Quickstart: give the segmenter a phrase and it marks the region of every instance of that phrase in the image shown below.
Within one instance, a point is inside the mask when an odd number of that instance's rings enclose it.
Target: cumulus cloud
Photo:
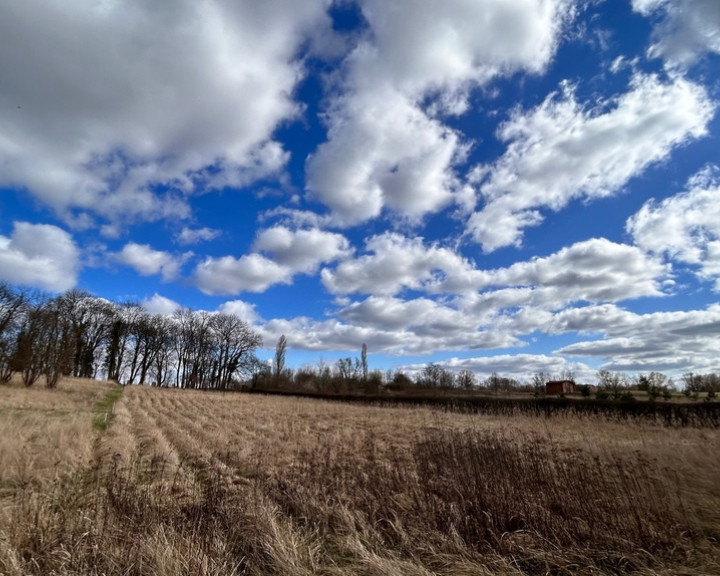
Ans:
[[[411,239],[388,233],[368,240],[369,254],[341,262],[334,271],[325,268],[322,274],[327,287],[338,294],[369,293],[369,297],[360,301],[340,300],[340,309],[334,314],[343,322],[332,324],[349,334],[353,328],[366,336],[382,334],[385,340],[383,351],[401,354],[458,349],[490,349],[526,345],[521,338],[536,331],[547,334],[601,330],[617,318],[612,312],[620,309],[610,304],[599,304],[593,307],[598,321],[605,320],[606,324],[589,327],[586,315],[591,307],[573,308],[585,302],[598,303],[616,302],[634,298],[664,296],[665,283],[672,283],[670,267],[637,247],[612,242],[605,239],[592,239],[574,244],[548,256],[493,270],[479,270],[466,260],[444,248],[424,246],[421,239]],[[405,299],[394,295],[406,288],[428,293],[428,297]],[[317,329],[316,348],[322,349],[325,333]],[[582,311],[574,319],[571,312],[578,309]],[[454,294],[448,287],[462,287]]]
[[[329,207],[336,224],[354,224],[375,217],[386,207],[413,221],[446,205],[459,189],[453,166],[465,157],[467,146],[458,133],[442,123],[441,116],[464,113],[468,106],[467,95],[472,87],[486,83],[493,78],[521,70],[537,73],[545,69],[556,50],[559,32],[570,11],[571,3],[564,0],[525,0],[479,4],[468,0],[451,0],[441,4],[430,0],[403,0],[396,2],[368,0],[361,7],[369,29],[345,62],[345,76],[338,95],[332,99],[327,112],[328,141],[319,147],[307,164],[307,186],[312,195]]]
[[[634,215],[627,222],[627,230],[633,237],[636,244],[645,250],[659,254],[665,254],[672,260],[696,266],[701,277],[715,281],[715,289],[720,292],[720,171],[715,167],[708,167],[690,179],[686,191],[658,202],[654,200],[649,201]]]
[[[181,231],[176,238],[177,242],[184,245],[193,244],[200,242],[210,241],[218,237],[222,232],[219,230],[205,227],[194,229],[186,227],[183,227]]]
[[[294,275],[298,273],[310,274],[315,272],[319,265],[351,254],[349,242],[342,235],[315,229],[293,230],[279,225],[262,231],[257,237],[253,246],[255,252],[236,258],[229,256],[218,258],[208,257],[195,268],[195,284],[204,292],[210,294],[237,294],[244,291],[255,292],[263,292],[275,283],[290,284]],[[260,252],[272,255],[271,259]]]
[[[506,151],[493,165],[477,167],[474,176],[484,205],[470,217],[467,226],[469,234],[488,252],[510,245],[520,245],[524,228],[537,225],[544,220],[539,208],[559,210],[576,198],[592,199],[616,194],[631,178],[639,175],[652,164],[667,158],[673,149],[706,134],[708,124],[714,113],[714,104],[701,86],[681,78],[664,83],[655,76],[635,74],[628,92],[613,100],[586,107],[577,102],[572,87],[566,84],[561,93],[554,93],[533,110],[515,112],[509,121],[500,127],[498,137],[509,145]]]
[[[321,145],[309,161],[307,170],[308,186],[319,200],[332,209],[335,222],[339,224],[355,224],[378,216],[385,205],[414,220],[449,203],[456,182],[450,167],[458,151],[459,135],[436,120],[427,117],[412,103],[394,91],[389,91],[382,97],[375,91],[360,98],[356,96],[340,110],[330,115],[329,142]]]
[[[459,326],[440,334],[424,331],[420,325],[389,329],[373,326],[368,323],[343,321],[337,319],[317,320],[305,317],[299,317],[290,319],[273,319],[262,325],[262,331],[266,342],[275,342],[280,335],[285,334],[289,341],[293,341],[293,348],[312,351],[333,350],[360,350],[362,344],[367,344],[369,351],[399,355],[411,355],[430,354],[439,351],[463,348],[472,349],[489,349],[506,347],[523,344],[511,336],[495,331],[469,331]]]
[[[597,334],[597,339],[580,341],[556,350],[556,354],[574,357],[597,358],[606,360],[604,368],[630,371],[665,370],[681,373],[688,370],[705,371],[718,371],[718,334],[720,330],[720,305],[714,304],[703,310],[660,312],[638,314],[609,304],[599,308],[593,306],[560,312],[553,321],[551,330],[559,332],[570,330],[588,334]]]
[[[224,303],[218,307],[218,311],[222,313],[235,315],[252,325],[261,320],[260,316],[255,309],[255,305],[241,300],[232,300]]]
[[[579,309],[587,312],[588,307],[576,308],[584,303],[593,303],[599,321],[612,322],[614,306],[602,307],[607,303],[618,302],[641,297],[658,297],[666,294],[663,290],[666,283],[671,283],[669,267],[635,247],[612,243],[604,239],[594,239],[575,244],[545,258],[538,258],[489,272],[491,280],[487,289],[474,293],[467,293],[455,299],[454,306],[487,328],[517,337],[538,331],[547,334],[582,331],[587,328],[582,320],[572,321],[572,312]],[[569,315],[565,324],[559,321],[565,314]]]
[[[420,298],[410,300],[388,297],[372,296],[363,301],[351,303],[338,313],[339,317],[353,324],[368,326],[389,330],[393,330],[412,327],[417,328],[419,333],[442,335],[460,329],[473,329],[477,322],[460,311],[440,304],[430,299]]]
[[[208,257],[195,268],[195,281],[198,288],[206,294],[237,294],[245,291],[252,292],[262,292],[272,285],[280,283],[287,284],[291,283],[292,274],[290,269],[275,262],[259,254],[254,253],[236,258],[229,256],[218,258]]]
[[[548,256],[518,263],[506,268],[484,270],[452,250],[434,245],[426,246],[421,238],[409,238],[396,233],[385,233],[366,240],[366,254],[341,262],[335,269],[325,268],[321,274],[324,285],[331,292],[337,294],[362,293],[376,295],[394,295],[407,288],[431,294],[460,294],[475,313],[506,307],[530,305],[557,310],[572,301],[615,301],[646,296],[663,296],[664,282],[671,282],[670,267],[636,247],[616,243],[600,238],[579,242]]]
[[[283,266],[287,267],[294,272],[312,273],[316,271],[320,263],[330,262],[351,255],[351,250],[348,240],[340,234],[320,230],[315,228],[311,229],[292,230],[280,225],[264,230],[258,234],[253,246],[255,250],[272,254],[274,261]]]
[[[398,343],[398,335],[395,333],[346,324],[335,319],[317,320],[303,316],[287,319],[271,319],[260,328],[265,342],[276,342],[281,335],[285,335],[292,344],[293,349],[313,351],[346,350],[360,350],[363,343],[367,344],[369,350],[377,351],[389,349]]]
[[[178,257],[167,252],[155,250],[148,245],[129,242],[123,248],[120,252],[115,255],[116,260],[135,269],[139,273],[144,276],[160,274],[164,282],[175,279],[178,275],[181,266],[193,253],[187,253]]]
[[[475,269],[474,264],[448,248],[432,245],[426,247],[421,237],[409,238],[400,234],[387,232],[367,239],[365,246],[366,254],[354,259],[349,259],[341,263],[333,270],[327,268],[322,270],[322,279],[326,288],[334,294],[347,294],[355,292],[374,294],[393,294],[406,288],[431,292],[452,291],[460,291],[478,286],[488,276],[484,273]]]
[[[632,5],[634,10],[646,16],[655,16],[657,20],[654,31],[654,42],[648,50],[649,56],[663,58],[668,66],[673,69],[684,68],[692,64],[706,52],[720,54],[720,4],[715,0],[633,0]]]
[[[560,291],[564,302],[583,300],[592,302],[621,300],[649,296],[663,296],[661,282],[668,277],[670,271],[668,266],[649,256],[636,247],[615,243],[603,238],[598,238],[576,243],[544,258],[535,258],[526,262],[519,262],[509,267],[491,272],[492,283],[504,286],[528,286],[543,290]]]
[[[542,372],[555,375],[572,372],[579,383],[591,378],[593,371],[585,364],[578,362],[570,362],[559,356],[550,356],[542,354],[504,354],[500,355],[465,358],[453,358],[438,362],[439,365],[454,372],[462,370],[470,370],[481,378],[485,378],[495,373],[503,377],[512,378],[525,383],[531,382],[534,374]],[[425,365],[410,365],[402,368],[410,372],[419,372]]]
[[[141,301],[141,305],[149,314],[172,315],[177,310],[181,308],[180,304],[170,299],[160,295],[157,292],[152,297]]]
[[[5,49],[0,52],[0,107],[4,110],[0,136],[0,184],[23,187],[71,221],[88,220],[88,213],[112,221],[153,220],[166,217],[185,217],[190,213],[185,196],[196,189],[242,185],[277,173],[287,160],[287,152],[271,137],[279,123],[298,114],[299,108],[291,96],[304,71],[296,59],[299,49],[310,37],[332,37],[331,22],[326,10],[330,0],[297,0],[289,10],[286,1],[276,0],[262,2],[214,0],[200,3],[188,0],[164,4],[135,1],[70,4],[56,0],[43,0],[32,4],[16,3],[4,7],[0,31]]]
[[[70,234],[55,226],[43,224],[33,224],[26,222],[15,222],[12,235],[8,237],[0,235],[0,280],[11,283],[31,286],[58,292],[70,289],[76,285],[79,266],[79,252]]]
[[[328,288],[338,293],[369,293],[369,297],[360,301],[342,301],[336,316],[343,322],[339,325],[346,333],[351,327],[392,338],[383,350],[407,353],[422,351],[480,348],[486,349],[525,345],[520,337],[534,332],[557,333],[585,330],[585,324],[578,322],[562,325],[555,315],[568,310],[568,306],[584,302],[614,302],[641,297],[664,296],[663,286],[670,276],[670,267],[636,247],[611,242],[605,239],[593,239],[575,244],[548,256],[493,270],[477,270],[466,260],[443,248],[425,247],[420,239],[410,239],[394,234],[383,234],[367,242],[372,253],[340,263],[334,271],[323,269],[323,277]],[[394,295],[405,288],[427,292],[436,296],[404,299]],[[450,286],[461,286],[462,290],[455,294],[444,292]],[[322,348],[323,337],[318,336],[315,346]],[[610,322],[614,316],[606,315]]]

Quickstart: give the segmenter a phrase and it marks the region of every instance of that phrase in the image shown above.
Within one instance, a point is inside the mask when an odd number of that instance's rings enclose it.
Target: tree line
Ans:
[[[551,379],[576,380],[569,370],[554,376],[542,372],[535,374],[530,382],[523,382],[493,373],[482,380],[466,368],[456,373],[439,364],[429,363],[412,377],[399,370],[385,372],[368,369],[368,347],[363,344],[359,357],[339,358],[332,366],[322,361],[316,366],[304,366],[294,370],[284,365],[288,341],[284,335],[278,340],[272,364],[261,362],[254,353],[262,344],[261,336],[237,315],[181,308],[171,315],[150,314],[136,302],[114,303],[80,290],[71,290],[57,296],[0,283],[0,383],[7,383],[15,373],[30,387],[43,377],[47,387],[55,387],[62,376],[91,378],[102,377],[125,384],[143,384],[195,389],[228,390],[242,383],[258,389],[341,394],[423,389],[507,392],[531,392],[538,396],[544,394],[546,382]],[[671,379],[659,372],[637,375],[632,378],[618,372],[599,370],[595,386],[579,385],[579,390],[589,396],[592,387],[598,399],[631,399],[634,390],[646,392],[648,397],[669,399],[676,388]],[[720,373],[697,374],[690,372],[682,376],[683,392],[691,398],[715,399],[720,389]]]
[[[316,365],[305,365],[295,369],[285,367],[285,356],[287,345],[287,339],[283,334],[278,341],[272,367],[266,366],[255,374],[251,387],[256,390],[295,393],[343,394],[376,394],[380,392],[411,392],[415,390],[428,391],[487,390],[495,392],[532,391],[532,386],[524,384],[512,378],[504,377],[494,373],[484,379],[479,379],[472,370],[464,369],[456,372],[436,363],[429,363],[412,376],[399,369],[383,371],[379,370],[370,370],[368,363],[368,351],[366,343],[362,345],[360,357],[341,357],[331,364],[321,359]]]
[[[80,290],[71,290],[53,297],[43,293],[0,283],[0,383],[6,383],[17,373],[26,386],[31,386],[43,377],[47,386],[55,387],[62,376],[93,378],[100,376],[125,384],[144,384],[182,388],[226,390],[262,366],[254,352],[262,343],[262,337],[243,320],[234,314],[204,312],[182,307],[170,316],[149,313],[136,302],[114,303]]]

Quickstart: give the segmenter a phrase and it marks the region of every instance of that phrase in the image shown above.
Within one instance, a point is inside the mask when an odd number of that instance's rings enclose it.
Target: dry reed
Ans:
[[[489,574],[720,574],[720,492],[714,479],[720,477],[719,434],[716,430],[675,429],[578,417],[557,419],[449,414],[426,407],[374,407],[288,398],[127,388],[115,411],[115,421],[93,446],[89,463],[77,459],[56,484],[41,488],[15,488],[9,516],[0,522],[0,574],[124,574],[370,575]],[[54,446],[57,454],[77,452],[67,436]],[[74,415],[91,423],[92,415],[79,407]],[[14,426],[3,412],[3,425]]]

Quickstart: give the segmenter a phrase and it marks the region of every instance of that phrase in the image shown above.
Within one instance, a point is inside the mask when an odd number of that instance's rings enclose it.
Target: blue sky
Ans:
[[[170,313],[179,306],[236,312],[263,334],[269,355],[281,333],[289,339],[288,361],[296,366],[358,354],[366,342],[372,367],[417,369],[424,362],[522,378],[539,371],[558,373],[569,369],[589,382],[597,369],[670,372],[720,370],[720,114],[720,4],[715,0],[445,0],[300,0],[173,2],[39,0],[32,3],[8,2],[0,20],[0,280],[58,292],[77,287],[114,301],[140,301],[152,312]]]

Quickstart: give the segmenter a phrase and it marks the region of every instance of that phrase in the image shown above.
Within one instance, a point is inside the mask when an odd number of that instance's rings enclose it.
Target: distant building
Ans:
[[[576,386],[573,380],[557,380],[555,381],[550,381],[546,383],[546,394],[563,394],[574,393],[576,390]]]

